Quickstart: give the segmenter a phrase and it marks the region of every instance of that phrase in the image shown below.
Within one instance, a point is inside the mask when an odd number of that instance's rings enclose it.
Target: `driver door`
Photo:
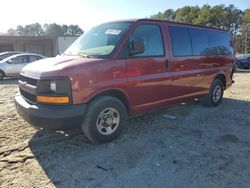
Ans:
[[[144,52],[137,54],[128,54],[128,57],[126,59],[126,63],[128,78],[128,85],[127,89],[130,94],[130,98],[132,105],[133,111],[139,111],[148,109],[158,106],[171,97],[171,78],[169,75],[167,65],[167,59],[164,46],[164,39],[161,31],[162,27],[161,24],[144,23],[146,24],[138,24],[133,33],[130,37],[128,42],[129,49],[133,45],[134,41],[142,40],[144,45]],[[131,52],[131,49],[128,50]]]

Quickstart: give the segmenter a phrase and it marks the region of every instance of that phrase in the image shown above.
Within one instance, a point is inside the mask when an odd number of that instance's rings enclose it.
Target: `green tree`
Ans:
[[[32,24],[30,24],[25,26],[24,29],[24,31],[25,35],[32,36],[39,36],[43,33],[43,29],[41,25],[42,24],[36,23]]]
[[[223,29],[224,26],[225,16],[224,12],[223,8],[224,10],[224,5],[219,5],[212,7],[209,12],[209,19],[207,19],[207,26],[216,27],[214,28],[219,28]]]
[[[238,9],[233,5],[229,5],[229,6],[224,8],[224,19],[225,17],[224,25],[227,30],[231,31],[234,37],[234,39],[236,35],[239,31],[242,19],[243,13],[244,12],[239,9]]]
[[[163,16],[163,18],[170,21],[174,21],[176,16],[175,13],[176,12],[172,9],[166,9],[168,10],[164,11]]]
[[[250,53],[250,9],[246,9],[243,14],[241,27],[242,37],[242,44],[244,44],[242,48],[243,48],[242,51],[244,53]]]
[[[10,28],[7,32],[8,35],[13,35],[11,36],[15,35],[15,30],[11,28],[11,30]]]
[[[64,25],[66,24],[62,25],[62,30],[64,34],[64,35],[68,35],[68,25]]]
[[[176,10],[175,14],[176,18],[175,16],[175,21],[177,21],[187,23],[193,23],[198,19],[198,15],[199,11],[200,10],[198,6],[192,6],[194,7],[187,6],[182,7],[184,8],[180,8]]]
[[[73,36],[78,36],[82,34],[83,34],[83,30],[77,25],[69,25],[68,28],[67,34]]]
[[[62,26],[55,23],[51,23],[53,24],[45,24],[44,27],[44,35],[47,36],[64,36],[64,32],[63,31]]]
[[[17,29],[9,29],[7,33],[10,35],[25,36],[52,36],[56,37],[61,36],[78,36],[82,34],[83,32],[83,30],[77,25],[68,25],[62,24],[64,25],[59,25],[55,23],[49,24],[44,24],[43,28],[40,23],[34,23],[33,24],[29,24],[23,27],[24,26],[19,25],[15,28]]]
[[[195,19],[193,23],[196,24],[207,26],[209,26],[214,25],[211,22],[211,16],[210,9],[211,11],[211,6],[207,5],[203,5],[200,9],[198,13],[198,15],[196,19]]]
[[[30,24],[23,27],[24,26],[19,25],[15,28],[17,29],[9,29],[7,33],[10,35],[14,35],[27,36],[39,36],[43,33],[43,29],[41,25],[38,23],[33,23],[35,24]]]
[[[51,24],[45,24],[44,27],[44,35],[49,36],[78,36],[82,34],[83,32],[83,30],[77,25],[59,25],[55,23]]]
[[[25,35],[24,27],[20,25],[19,24],[15,30],[15,33],[18,35]]]
[[[155,19],[165,20],[174,21],[175,19],[175,11],[172,9],[167,9],[167,10],[163,12],[164,13],[158,12],[157,14],[150,16],[150,18]]]
[[[244,41],[245,42],[242,34],[240,33],[236,35],[235,40],[234,39],[236,49],[235,49],[237,53],[241,53],[240,54],[244,53],[244,43],[245,45]]]
[[[158,13],[150,16],[151,20],[152,19],[164,20],[163,13],[159,12]]]

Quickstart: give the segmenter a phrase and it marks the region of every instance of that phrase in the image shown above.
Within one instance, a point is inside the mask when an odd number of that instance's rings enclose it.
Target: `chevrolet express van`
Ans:
[[[216,106],[221,103],[224,90],[232,84],[232,69],[234,62],[234,50],[231,36],[228,31],[186,24],[146,19],[107,22],[95,27],[85,33],[77,40],[59,57],[44,59],[25,66],[22,70],[19,82],[20,93],[15,96],[15,102],[18,113],[33,126],[48,129],[55,129],[68,128],[74,125],[81,125],[83,131],[91,142],[109,142],[119,136],[126,121],[127,116],[148,110],[165,106],[171,103],[176,103],[201,97],[207,106]]]

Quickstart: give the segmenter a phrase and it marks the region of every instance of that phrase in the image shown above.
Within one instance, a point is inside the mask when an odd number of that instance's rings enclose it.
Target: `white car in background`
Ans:
[[[0,80],[1,80],[5,77],[15,77],[19,76],[19,74],[22,68],[26,65],[32,62],[42,59],[46,58],[47,57],[38,54],[30,53],[21,53],[23,54],[19,54],[13,55],[4,59],[0,61]]]

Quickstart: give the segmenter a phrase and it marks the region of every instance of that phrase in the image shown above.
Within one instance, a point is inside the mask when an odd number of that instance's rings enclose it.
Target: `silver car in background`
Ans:
[[[13,55],[4,59],[0,61],[0,80],[1,80],[5,77],[15,77],[19,76],[19,74],[22,68],[26,65],[32,62],[42,59],[46,58],[47,57],[38,54],[28,53],[21,53],[23,54],[19,54]]]
[[[1,52],[0,55],[0,61],[13,55],[24,53],[25,52],[11,51],[7,51],[5,52]]]

